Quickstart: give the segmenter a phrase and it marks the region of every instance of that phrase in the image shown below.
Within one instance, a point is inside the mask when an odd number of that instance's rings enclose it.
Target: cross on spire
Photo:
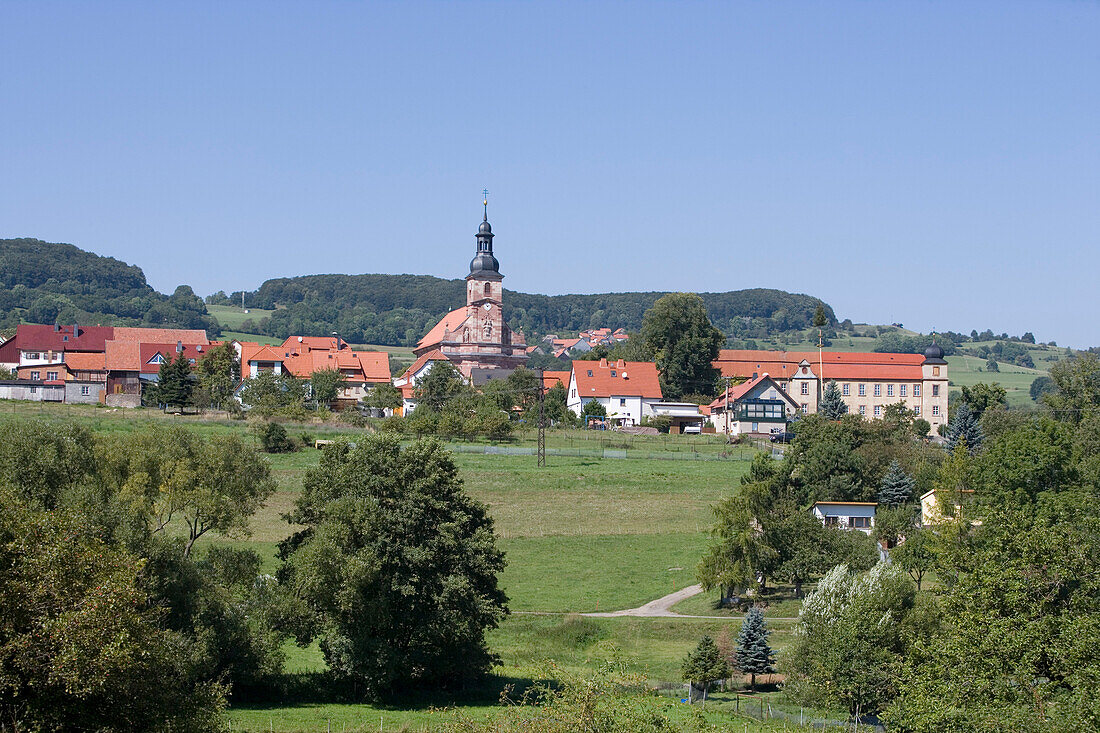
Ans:
[[[483,192],[483,199],[484,213],[483,220],[487,222],[487,197],[489,192],[488,189],[483,189],[482,194]]]

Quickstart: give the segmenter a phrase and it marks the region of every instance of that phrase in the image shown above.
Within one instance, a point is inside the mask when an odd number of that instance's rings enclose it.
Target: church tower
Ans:
[[[421,339],[414,351],[418,358],[437,350],[450,360],[465,375],[478,385],[488,370],[513,369],[524,365],[527,360],[526,346],[523,334],[511,331],[504,318],[502,309],[503,291],[499,263],[493,252],[493,232],[487,217],[487,197],[483,202],[483,218],[476,235],[476,250],[466,277],[466,305],[449,313]]]
[[[484,209],[483,218],[476,235],[476,253],[470,264],[470,273],[466,276],[467,286],[467,316],[478,325],[477,340],[488,342],[498,341],[503,332],[502,297],[502,276],[499,272],[499,262],[494,256],[492,242],[494,235],[487,219],[487,197],[483,202]]]

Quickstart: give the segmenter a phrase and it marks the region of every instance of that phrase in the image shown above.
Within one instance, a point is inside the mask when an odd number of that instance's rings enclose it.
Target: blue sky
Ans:
[[[0,2],[0,235],[62,241],[141,265],[153,285],[165,291],[187,282],[199,293],[257,287],[266,278],[309,273],[407,272],[460,278],[472,255],[482,187],[490,188],[490,215],[507,288],[548,293],[772,287],[821,296],[844,318],[927,329],[994,329],[1077,346],[1100,344],[1096,305],[1100,267],[1100,4],[1094,2],[570,3],[35,3]]]

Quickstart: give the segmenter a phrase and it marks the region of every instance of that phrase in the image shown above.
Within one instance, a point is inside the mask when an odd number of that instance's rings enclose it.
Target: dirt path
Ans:
[[[671,608],[678,603],[702,592],[702,585],[692,585],[647,603],[640,607],[610,612],[595,612],[579,613],[578,615],[588,617],[634,617],[723,620],[740,620],[743,616],[693,615],[674,613]],[[512,614],[525,615],[570,615],[571,612],[553,611],[513,611]],[[797,621],[797,618],[779,617],[769,617],[767,621]]]
[[[702,586],[697,584],[682,589],[647,603],[640,607],[611,612],[601,612],[585,613],[581,615],[592,617],[618,617],[625,616],[648,617],[716,618],[724,618],[722,617],[690,616],[675,613],[670,610],[674,605],[686,599],[694,596],[702,592]]]

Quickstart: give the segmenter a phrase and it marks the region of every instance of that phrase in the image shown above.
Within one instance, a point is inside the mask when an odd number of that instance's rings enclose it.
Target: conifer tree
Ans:
[[[878,499],[879,503],[890,508],[897,507],[910,501],[915,487],[915,480],[905,472],[898,461],[894,459],[890,464],[880,484]]]
[[[945,434],[945,446],[948,451],[953,451],[960,441],[964,441],[970,454],[974,454],[979,450],[984,439],[984,432],[979,421],[979,415],[973,411],[967,403],[962,403],[957,408],[954,416],[948,424]]]
[[[750,675],[750,688],[755,692],[755,682],[757,674],[769,674],[775,672],[775,656],[768,642],[769,632],[762,610],[754,606],[746,615],[737,640],[736,665],[741,672]]]
[[[689,653],[682,665],[683,678],[691,685],[692,689],[701,689],[703,704],[705,706],[706,693],[711,683],[728,677],[730,671],[728,665],[721,655],[717,645],[709,635],[704,635],[700,640],[695,650]]]
[[[191,379],[191,364],[181,351],[174,360],[169,356],[160,366],[158,373],[158,381],[152,392],[152,400],[157,404],[168,406],[174,405],[181,406],[189,403],[193,387]]]
[[[839,420],[848,410],[847,406],[843,401],[841,391],[834,381],[830,381],[824,390],[818,411],[825,419],[833,421]]]

